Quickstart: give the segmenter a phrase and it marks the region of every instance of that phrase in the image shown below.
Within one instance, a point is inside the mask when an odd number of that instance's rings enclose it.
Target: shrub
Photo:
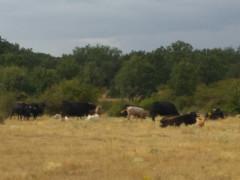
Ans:
[[[15,94],[11,92],[1,91],[0,94],[0,121],[2,118],[2,120],[7,118],[10,114],[14,103],[15,103],[16,99]]]
[[[77,80],[66,80],[46,90],[40,99],[48,104],[47,105],[47,110],[50,114],[51,113],[59,112],[62,101],[67,101],[86,102],[96,102],[98,98],[99,94],[99,91],[94,87],[90,85],[86,84],[82,84]]]
[[[109,116],[114,116],[118,117],[122,115],[120,113],[124,106],[125,105],[128,103],[125,101],[118,101],[116,102],[111,102],[111,106],[108,110],[108,112],[107,110]]]
[[[140,106],[146,109],[149,109],[152,103],[156,101],[167,101],[174,102],[174,101],[176,97],[174,95],[172,90],[167,86],[161,86],[159,91],[158,93],[154,93],[151,97],[143,99],[139,104],[139,106]]]

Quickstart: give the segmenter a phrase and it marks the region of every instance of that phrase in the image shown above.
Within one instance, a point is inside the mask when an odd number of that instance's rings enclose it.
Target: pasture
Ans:
[[[150,119],[144,120],[133,120],[129,121],[123,118],[118,118],[102,117],[98,120],[86,121],[88,120],[70,119],[69,121],[63,122],[50,117],[44,116],[35,121],[19,121],[15,119],[6,121],[4,125],[0,125],[0,180],[73,180],[77,179],[86,180],[170,180],[221,180],[240,179],[240,118],[228,118],[224,120],[216,121],[207,121],[204,127],[200,128],[194,125],[186,127],[185,126],[177,127],[159,128],[159,121],[153,123]]]

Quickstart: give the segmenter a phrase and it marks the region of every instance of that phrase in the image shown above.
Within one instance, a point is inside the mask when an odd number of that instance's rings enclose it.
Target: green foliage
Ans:
[[[207,57],[203,57],[198,63],[198,74],[200,78],[200,81],[208,85],[219,80],[223,79],[225,74],[226,70],[225,66],[222,61],[220,61],[217,57],[213,57],[209,56]]]
[[[56,70],[52,69],[47,69],[39,67],[40,68],[36,68],[31,72],[30,73],[29,80],[32,87],[32,92],[33,90],[35,94],[39,94],[43,92],[48,88],[56,84],[60,81],[60,79],[59,75],[58,75]]]
[[[107,46],[100,46],[102,45],[92,46],[88,45],[88,46],[81,48],[75,48],[73,51],[73,57],[77,63],[81,65],[81,71],[79,75],[81,80],[85,83],[92,84],[96,86],[103,87],[109,87],[112,82],[113,78],[120,67],[120,60],[121,52],[119,49],[115,48],[111,48]]]
[[[182,61],[174,66],[172,71],[169,83],[171,88],[173,89],[174,93],[178,96],[192,95],[195,91],[197,84],[198,79],[197,78],[196,73],[195,66],[188,61]]]
[[[112,116],[117,117],[121,116],[120,112],[122,111],[120,110],[123,110],[124,105],[128,104],[124,101],[119,101],[113,102],[115,101],[111,102],[111,104],[110,108],[106,110],[109,116]]]
[[[240,113],[240,80],[234,80],[230,86],[231,90],[230,89],[229,105],[229,110],[232,112],[236,113]]]
[[[11,92],[4,91],[0,91],[0,119],[4,120],[5,119],[10,115],[12,107],[16,100],[15,94]]]
[[[71,79],[76,76],[79,72],[80,67],[79,66],[76,61],[72,58],[63,58],[65,59],[61,60],[57,66],[57,71],[63,80],[64,79],[69,79],[67,80]]]
[[[27,92],[31,92],[31,86],[28,82],[28,78],[26,70],[22,68],[15,66],[11,66],[9,67],[1,68],[0,71],[0,87],[2,90],[13,91],[17,92],[20,91]]]
[[[194,96],[196,106],[201,108],[205,110],[206,111],[212,108],[216,107],[220,107],[226,111],[229,112],[239,112],[240,102],[240,87],[239,89],[240,84],[240,80],[238,79],[231,79],[227,80],[223,80],[215,83],[209,86],[203,85],[199,85],[196,92]]]
[[[157,87],[156,81],[157,81],[156,75],[154,73],[154,68],[147,60],[137,56],[133,56],[130,60],[123,64],[122,68],[120,70],[116,76],[115,83],[116,88],[119,89],[120,94],[122,97],[126,97],[132,100],[139,98],[150,96],[152,93],[156,91]]]

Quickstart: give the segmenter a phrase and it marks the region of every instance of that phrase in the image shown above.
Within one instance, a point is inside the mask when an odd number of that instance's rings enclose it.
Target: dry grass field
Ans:
[[[74,119],[64,122],[48,117],[44,117],[34,121],[29,121],[7,120],[4,125],[0,125],[0,179],[5,180],[111,180],[189,180],[236,180],[240,179],[240,118],[229,118],[217,122],[207,121],[205,126],[201,128],[194,126],[175,128],[177,127],[159,128],[159,122],[153,123],[149,119],[144,121],[136,120],[128,121],[122,118],[117,118],[103,117],[98,120],[87,121]]]

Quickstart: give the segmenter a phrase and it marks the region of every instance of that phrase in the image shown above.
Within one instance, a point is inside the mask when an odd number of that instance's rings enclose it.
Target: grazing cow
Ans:
[[[157,101],[153,103],[150,108],[150,116],[151,116],[153,121],[155,121],[155,117],[158,115],[168,116],[170,115],[174,116],[175,115],[179,115],[179,114],[174,104],[170,102],[164,101]]]
[[[195,124],[197,120],[196,120],[198,116],[196,112],[193,112],[189,113],[181,115],[173,116],[169,116],[163,117],[160,121],[160,125],[161,127],[174,126],[180,126],[182,124],[188,125]]]
[[[61,109],[61,113],[62,117],[69,116],[75,116],[79,117],[86,116],[90,114],[91,115],[95,114],[98,110],[98,113],[100,108],[96,105],[91,103],[85,102],[75,102],[63,101],[62,104]]]
[[[122,110],[121,113],[126,113],[127,115],[127,117],[130,121],[131,116],[137,117],[143,119],[145,119],[148,114],[148,112],[142,108],[141,107],[133,106],[127,106],[125,110],[124,108],[123,112]]]
[[[208,119],[215,120],[220,119],[218,118],[224,119],[224,112],[219,108],[213,108],[211,111],[211,112],[206,113],[205,118]]]

